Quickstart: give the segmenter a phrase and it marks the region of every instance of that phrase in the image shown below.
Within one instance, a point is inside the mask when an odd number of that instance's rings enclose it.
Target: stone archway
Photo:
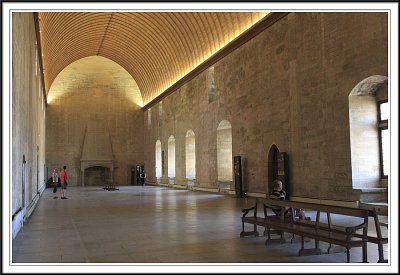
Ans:
[[[266,189],[267,194],[269,194],[273,188],[272,184],[274,180],[278,178],[277,156],[278,156],[279,151],[278,147],[274,144],[272,144],[269,150],[268,157],[268,174],[267,191]]]
[[[378,126],[378,102],[384,100],[388,100],[387,88],[388,80],[387,76],[373,75],[361,81],[354,87],[349,95],[349,117],[350,139],[352,178],[352,185],[354,189],[365,188],[373,188],[380,187],[380,167],[381,163],[380,156],[380,148]]]
[[[186,176],[187,180],[194,180],[196,177],[196,162],[195,141],[195,135],[193,131],[192,130],[188,130],[185,137],[185,152],[186,172]]]
[[[176,169],[175,168],[175,163],[176,159],[175,152],[175,139],[173,135],[171,135],[168,140],[168,173],[169,183],[174,183]]]
[[[218,178],[218,182],[233,182],[233,174],[232,143],[232,127],[229,121],[223,119],[218,126],[217,131],[217,158]]]
[[[162,154],[161,141],[159,140],[157,140],[155,146],[155,163],[156,179],[159,180],[161,179],[162,175]]]

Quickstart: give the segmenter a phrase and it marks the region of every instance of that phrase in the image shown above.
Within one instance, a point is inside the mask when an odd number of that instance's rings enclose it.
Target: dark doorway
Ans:
[[[267,185],[268,187],[267,193],[270,193],[273,189],[273,181],[276,179],[280,180],[283,184],[283,191],[284,189],[288,198],[289,196],[290,188],[288,177],[288,167],[287,154],[284,152],[280,152],[277,146],[274,143],[269,150],[268,159],[268,181]]]
[[[135,168],[135,184],[138,185],[144,185],[145,181],[145,176],[144,165],[136,165]]]
[[[274,143],[269,150],[268,159],[268,172],[267,193],[269,193],[271,192],[273,188],[272,184],[274,180],[278,178],[277,167],[277,153],[280,151]]]

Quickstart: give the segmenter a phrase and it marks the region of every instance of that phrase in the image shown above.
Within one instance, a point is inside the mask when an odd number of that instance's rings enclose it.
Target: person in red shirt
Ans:
[[[67,183],[68,177],[66,169],[66,166],[63,166],[63,168],[60,173],[61,192],[61,196],[62,195],[61,199],[67,199],[66,195],[65,197],[67,187]]]

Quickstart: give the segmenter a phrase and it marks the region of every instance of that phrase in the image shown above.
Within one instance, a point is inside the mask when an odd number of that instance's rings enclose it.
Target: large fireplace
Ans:
[[[93,120],[88,122],[82,151],[81,164],[81,178],[82,186],[89,185],[98,185],[113,184],[113,173],[115,161],[114,160],[110,137],[108,128],[106,122],[101,120]]]
[[[99,166],[94,166],[92,167],[86,168],[84,172],[84,181],[86,186],[103,186],[107,184],[105,183],[108,183],[110,179],[110,169],[105,167]]]

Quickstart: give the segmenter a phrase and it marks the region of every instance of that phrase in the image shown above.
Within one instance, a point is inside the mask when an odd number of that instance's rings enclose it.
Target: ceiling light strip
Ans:
[[[40,34],[39,19],[38,12],[34,12],[34,22],[36,34],[38,57],[42,85],[42,89],[44,97],[45,106],[47,106],[47,97],[45,81],[44,74],[43,62],[42,53],[41,38]]]
[[[269,14],[251,27],[246,31],[233,40],[225,46],[222,49],[211,56],[202,63],[171,86],[158,96],[145,105],[142,109],[146,110],[150,108],[169,95],[178,89],[183,85],[192,79],[224,57],[247,42],[278,21],[290,13],[288,12],[275,12]]]

